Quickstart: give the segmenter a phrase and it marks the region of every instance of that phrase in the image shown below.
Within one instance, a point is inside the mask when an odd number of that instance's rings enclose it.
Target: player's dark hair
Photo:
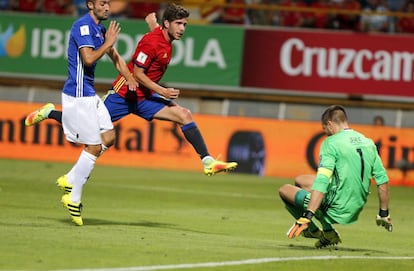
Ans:
[[[378,115],[376,116],[375,116],[373,120],[375,126],[376,125],[384,126],[385,122],[384,118],[382,116]]]
[[[166,20],[170,22],[181,19],[190,17],[189,16],[189,11],[183,7],[174,3],[169,3],[163,14],[162,21],[163,22]]]
[[[323,125],[327,125],[328,121],[331,121],[336,123],[340,123],[347,122],[348,118],[345,110],[344,107],[343,107],[339,105],[331,105],[331,106],[327,108],[324,112],[321,117],[321,121]]]

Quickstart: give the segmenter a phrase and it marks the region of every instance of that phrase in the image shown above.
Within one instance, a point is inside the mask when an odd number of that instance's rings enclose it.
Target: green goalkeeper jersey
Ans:
[[[327,137],[321,144],[318,171],[312,189],[326,194],[319,209],[331,223],[348,224],[356,221],[366,202],[369,194],[371,179],[374,179],[377,185],[388,182],[388,176],[379,156],[374,142],[360,133],[350,129],[346,129]]]

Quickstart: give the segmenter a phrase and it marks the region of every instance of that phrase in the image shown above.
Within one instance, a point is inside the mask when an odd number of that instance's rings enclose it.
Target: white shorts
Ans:
[[[62,93],[62,125],[67,140],[71,142],[92,145],[98,145],[102,143],[101,134],[102,133],[113,129],[113,125],[108,110],[98,95],[87,97],[75,97]]]

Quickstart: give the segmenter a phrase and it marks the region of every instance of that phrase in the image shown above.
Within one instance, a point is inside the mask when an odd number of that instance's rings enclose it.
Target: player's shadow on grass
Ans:
[[[103,226],[107,225],[109,226],[113,225],[124,226],[143,227],[158,228],[162,228],[180,231],[207,234],[217,234],[217,233],[201,231],[177,227],[177,225],[176,224],[145,221],[128,222],[122,221],[115,221],[99,219],[89,218],[87,219],[83,219],[84,223],[84,226]],[[73,224],[73,223],[67,220],[61,220],[62,223],[69,224]]]
[[[349,252],[368,253],[366,254],[373,253],[382,253],[387,254],[388,252],[387,251],[370,249],[354,248],[348,247],[344,247],[341,245],[335,246],[331,246],[320,249],[318,249],[311,245],[307,246],[303,245],[295,245],[292,244],[288,245],[284,245],[282,246],[288,249],[301,250],[299,251],[308,250],[316,251],[314,250],[323,251],[338,251]]]

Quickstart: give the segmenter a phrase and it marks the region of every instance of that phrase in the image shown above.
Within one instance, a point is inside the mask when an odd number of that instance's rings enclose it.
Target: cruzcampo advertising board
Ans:
[[[75,17],[36,15],[22,15],[18,13],[1,13],[0,20],[0,76],[9,76],[27,78],[53,79],[64,80],[67,74],[66,51],[70,29]],[[188,24],[186,32],[182,40],[174,41],[174,53],[169,67],[161,83],[173,83],[197,86],[217,86],[238,87],[240,80],[241,63],[244,29],[235,27],[194,25]],[[138,41],[148,30],[146,23],[140,20],[126,20],[120,20],[122,29],[116,46],[124,60],[129,61]],[[105,57],[99,63],[97,67],[96,76],[98,82],[111,82],[116,77],[117,72],[109,58]],[[108,26],[109,20],[103,23]]]

